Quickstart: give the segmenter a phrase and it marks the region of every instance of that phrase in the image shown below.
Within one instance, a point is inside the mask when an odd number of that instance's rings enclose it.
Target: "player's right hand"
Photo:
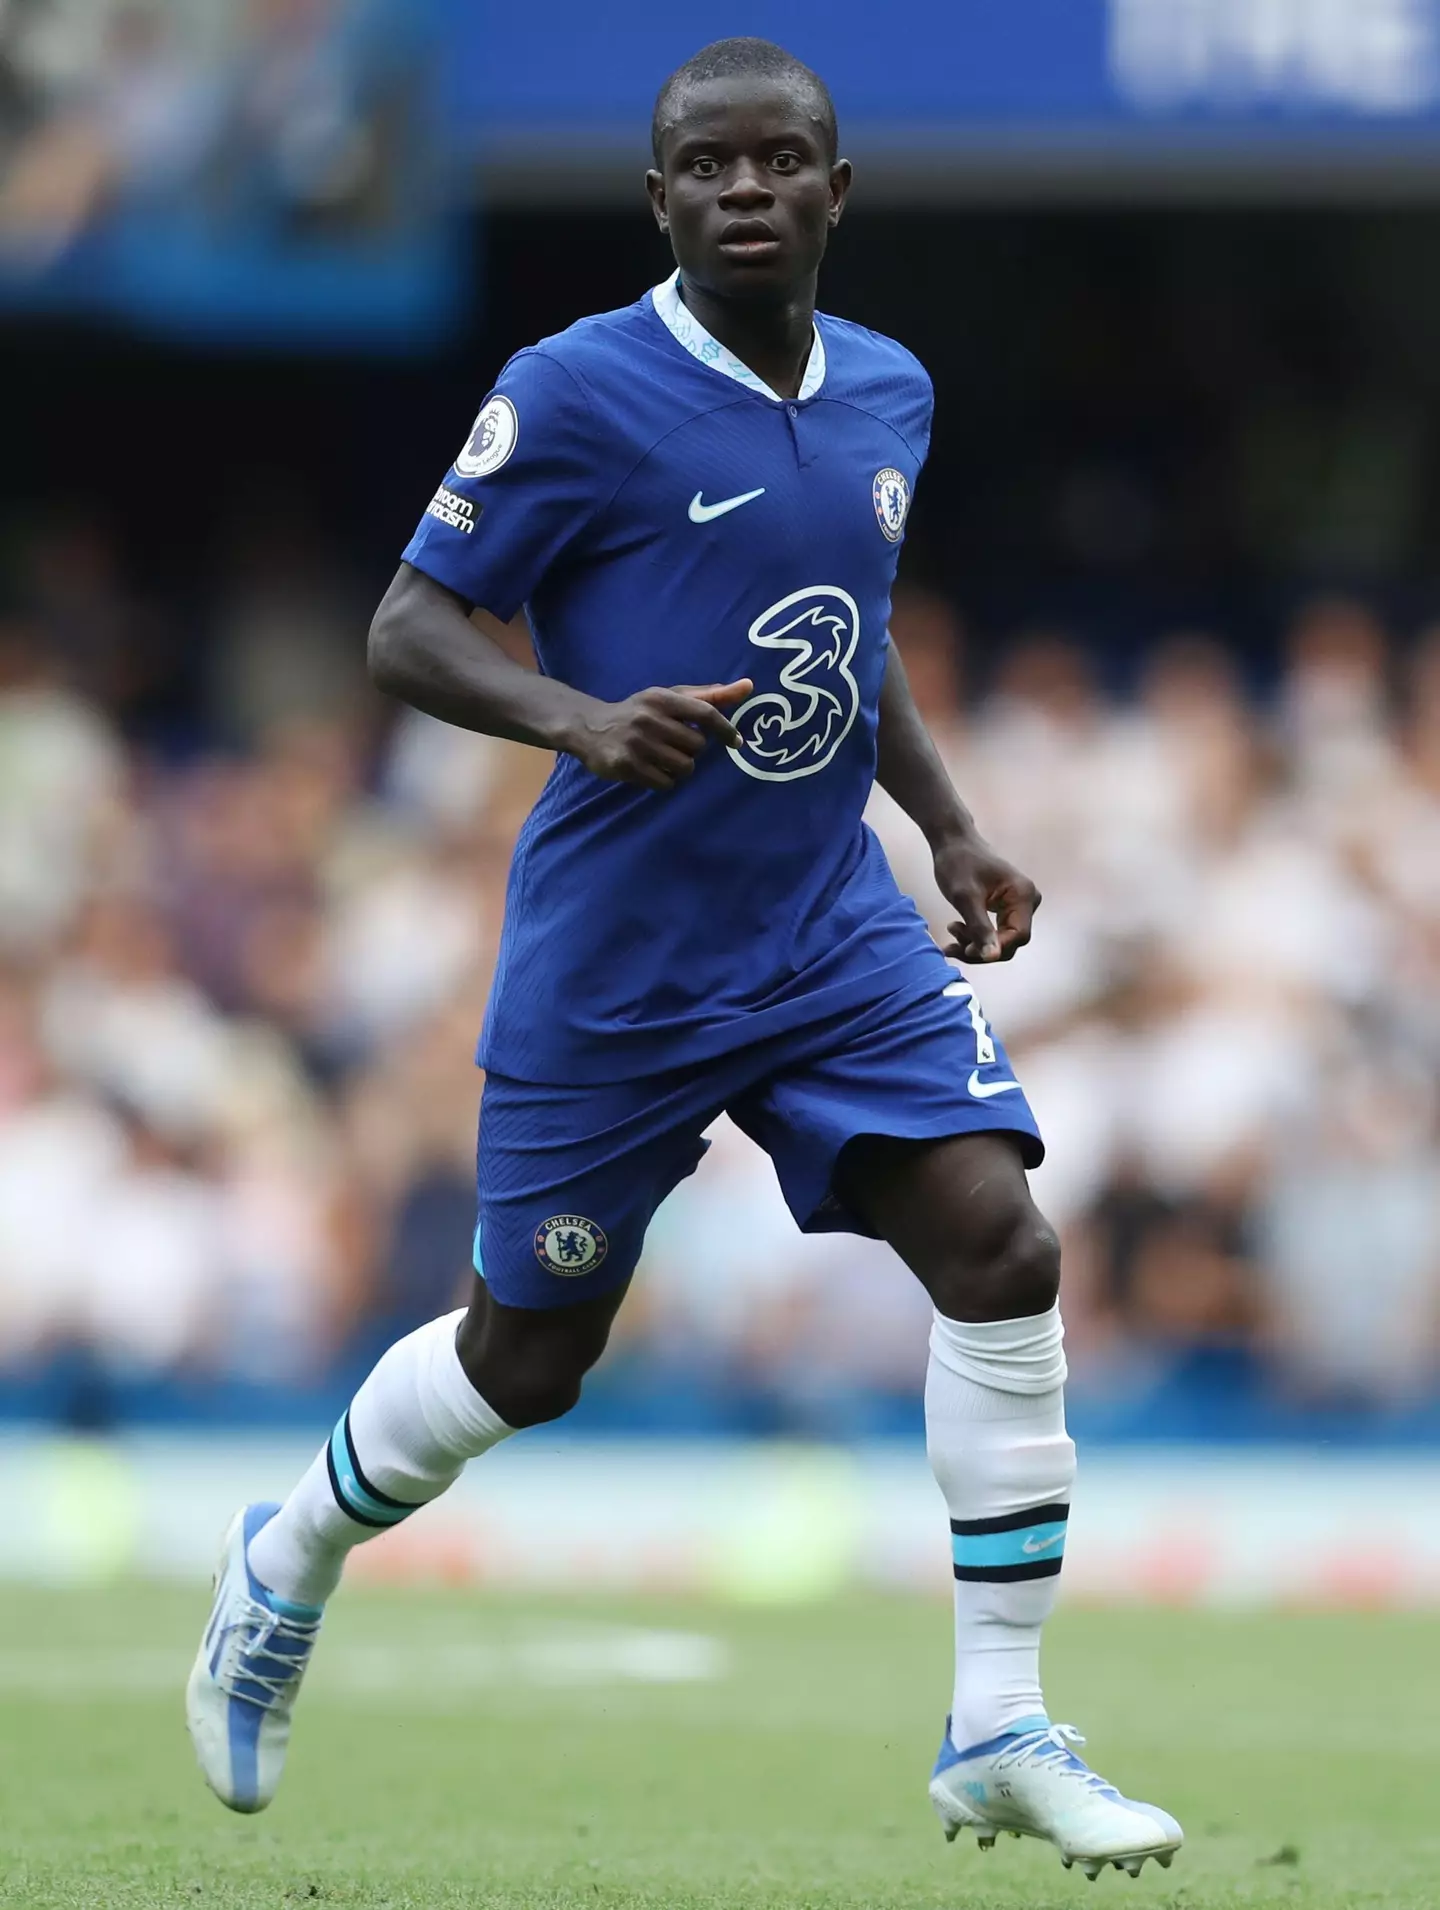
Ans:
[[[746,678],[729,684],[646,689],[616,704],[597,703],[581,722],[570,751],[596,776],[669,792],[693,775],[695,762],[712,738],[728,747],[739,746],[741,736],[723,712],[753,694],[753,681]]]

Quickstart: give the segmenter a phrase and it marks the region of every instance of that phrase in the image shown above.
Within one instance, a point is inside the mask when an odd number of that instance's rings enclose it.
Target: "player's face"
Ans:
[[[784,299],[814,280],[831,228],[838,221],[850,181],[849,162],[830,163],[822,126],[810,116],[805,96],[795,98],[773,81],[732,79],[697,87],[686,97],[684,116],[665,133],[662,171],[647,174],[647,184],[660,228],[667,233],[685,281],[725,298]]]

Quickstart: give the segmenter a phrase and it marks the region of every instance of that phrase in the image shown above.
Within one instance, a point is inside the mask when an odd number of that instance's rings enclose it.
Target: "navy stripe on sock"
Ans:
[[[341,1510],[353,1521],[365,1527],[378,1531],[392,1530],[392,1524],[367,1517],[356,1511],[343,1494],[337,1474],[331,1444],[327,1440],[325,1451],[327,1469],[333,1496]]]
[[[951,1519],[950,1528],[953,1535],[976,1536],[1009,1532],[1034,1526],[1068,1521],[1070,1508],[1068,1504],[1061,1503],[1038,1506],[993,1518],[965,1521]]]
[[[1020,1564],[979,1567],[955,1565],[953,1571],[955,1580],[965,1582],[1016,1583],[1060,1575],[1063,1561],[1058,1556]]]
[[[400,1501],[376,1489],[368,1479],[359,1462],[350,1427],[350,1416],[348,1408],[342,1422],[344,1440],[349,1458],[359,1484],[369,1497],[381,1505],[401,1513],[409,1513],[419,1509],[419,1503]]]

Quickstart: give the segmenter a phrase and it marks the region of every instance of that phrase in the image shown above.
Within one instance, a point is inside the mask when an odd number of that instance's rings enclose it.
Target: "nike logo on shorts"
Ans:
[[[1006,1081],[986,1083],[981,1082],[978,1068],[971,1071],[967,1084],[967,1092],[972,1098],[987,1099],[1004,1093],[1018,1091],[1019,1083],[1012,1081]]]

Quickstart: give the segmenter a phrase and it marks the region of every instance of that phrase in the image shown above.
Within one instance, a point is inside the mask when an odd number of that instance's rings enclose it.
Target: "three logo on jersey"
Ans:
[[[851,666],[860,638],[859,610],[852,596],[837,585],[816,585],[791,593],[761,613],[750,626],[747,640],[759,649],[784,656],[776,688],[756,692],[734,711],[731,719],[742,740],[727,753],[746,775],[764,781],[788,781],[815,774],[831,762],[854,723],[860,707],[860,690]]]

